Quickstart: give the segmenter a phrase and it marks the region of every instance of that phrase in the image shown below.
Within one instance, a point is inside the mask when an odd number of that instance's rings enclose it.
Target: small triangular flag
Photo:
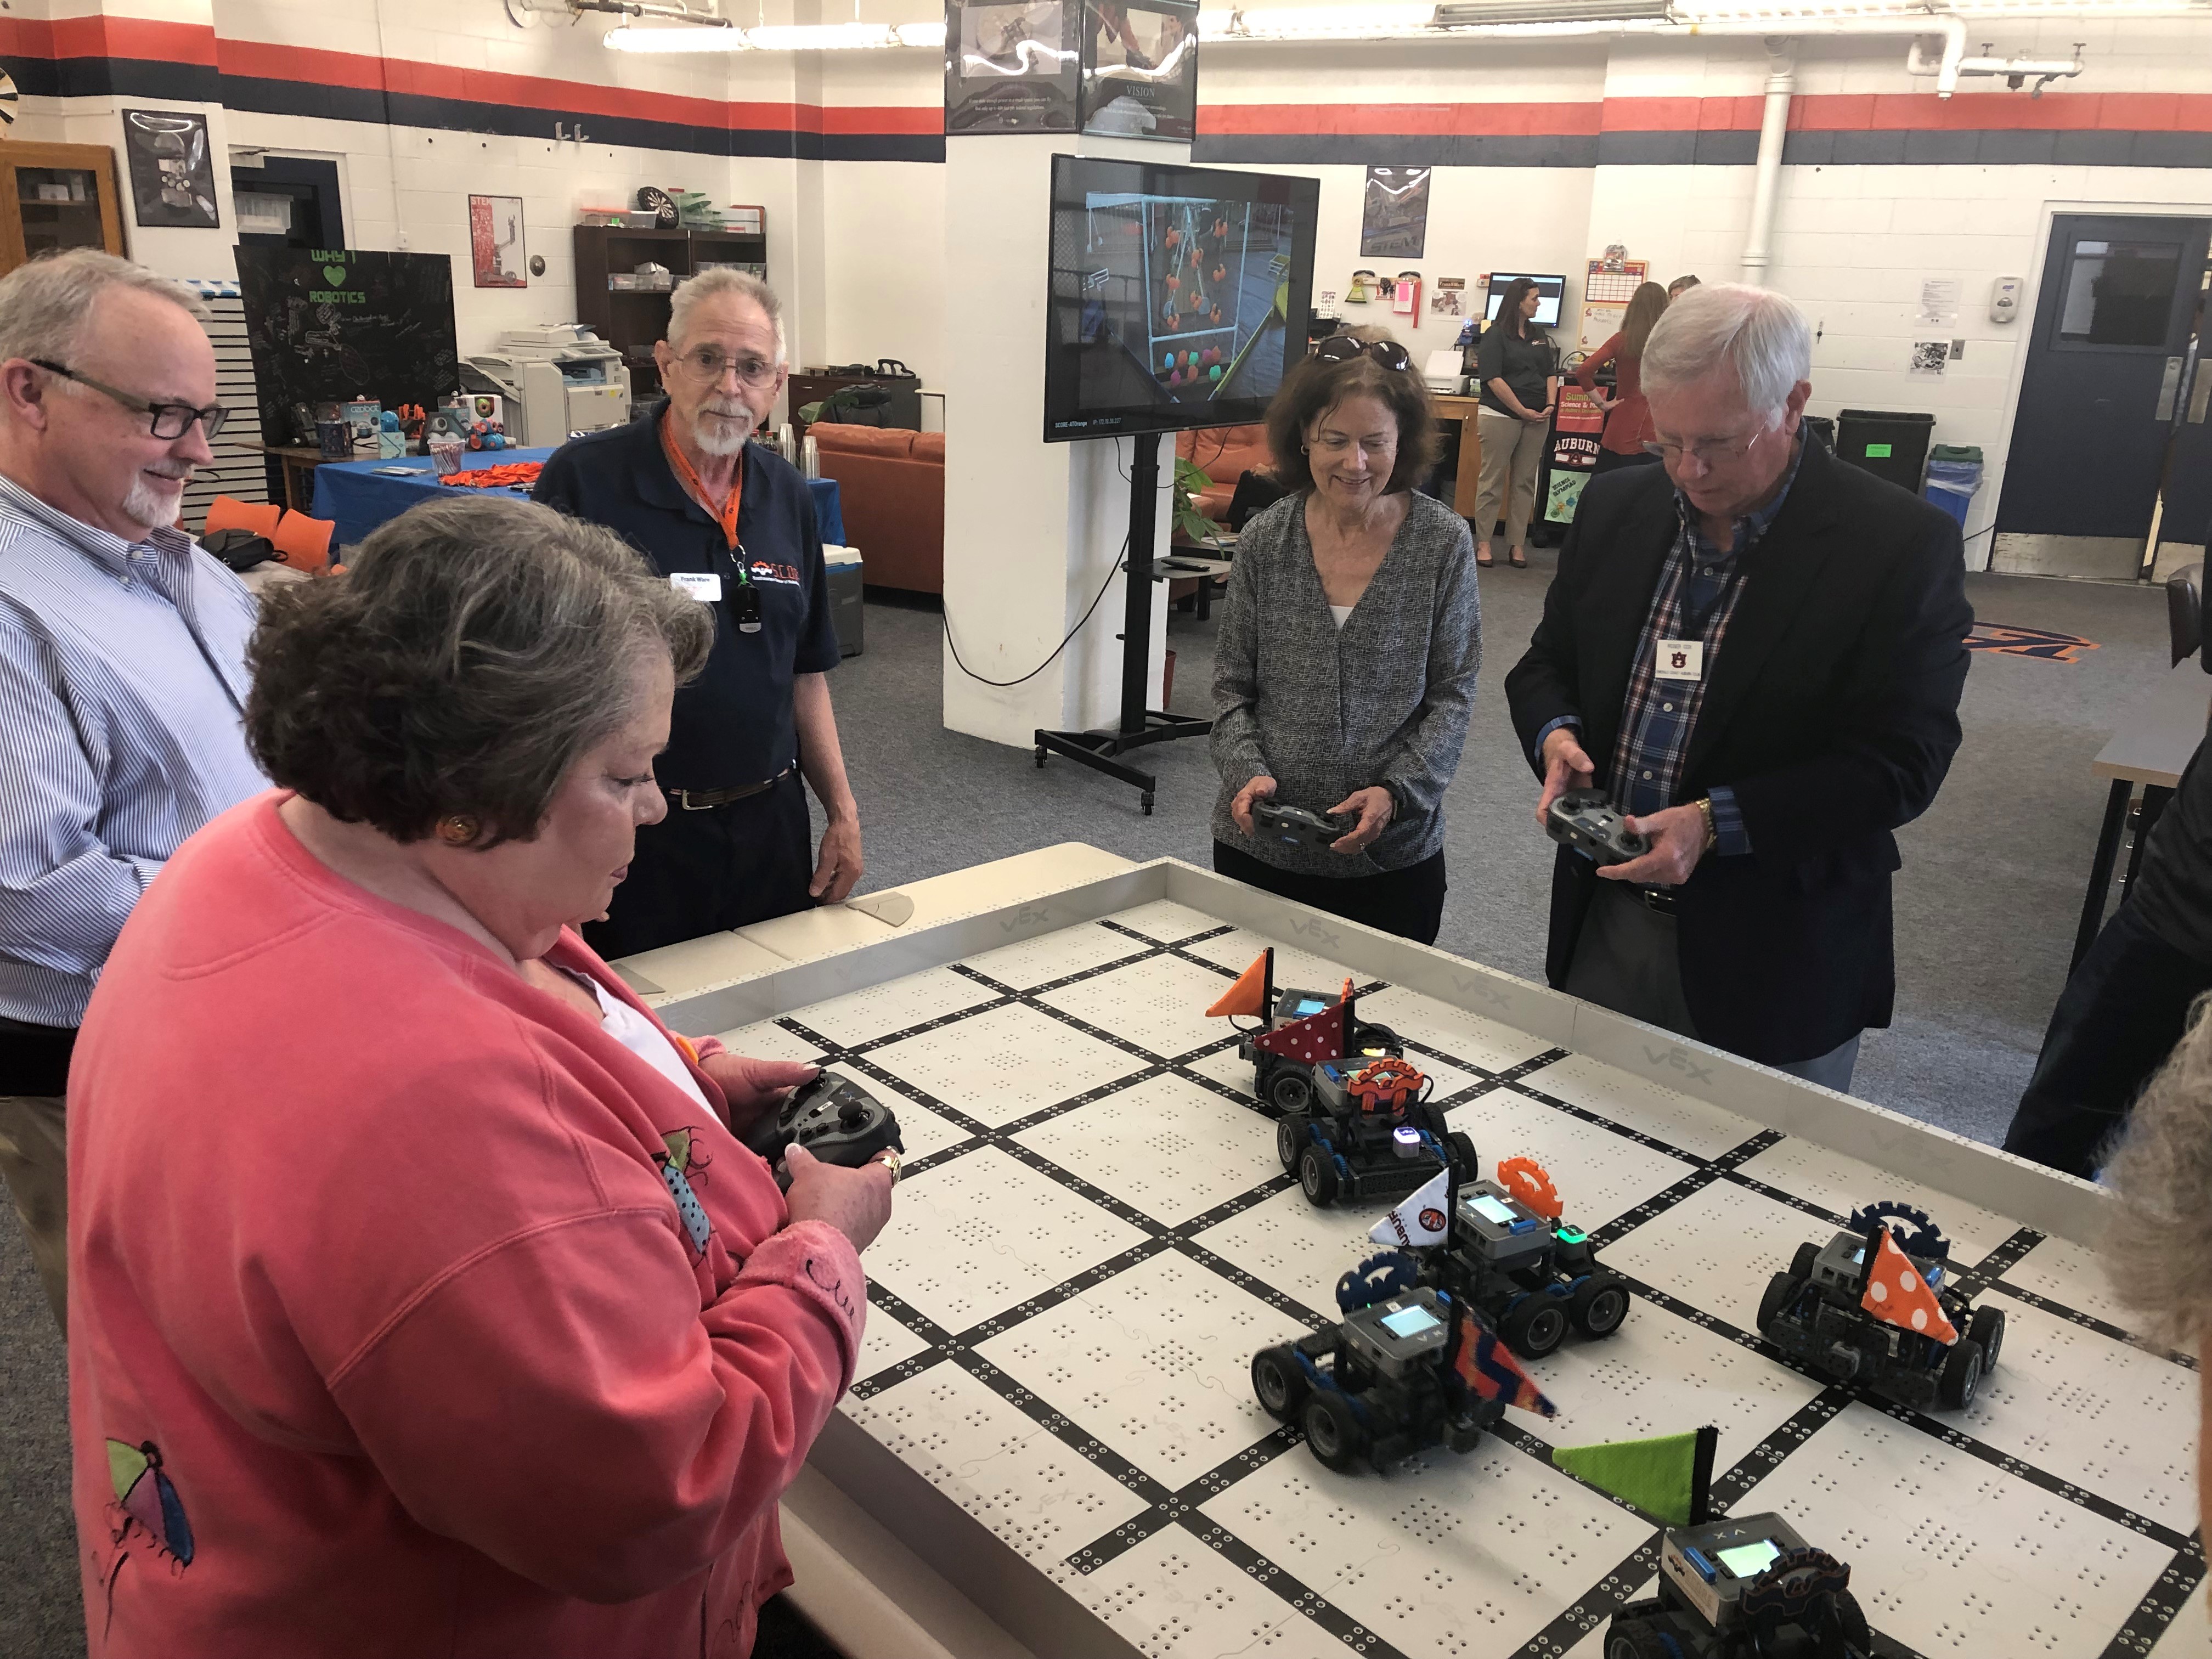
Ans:
[[[1340,1004],[1251,1039],[1253,1048],[1310,1065],[1342,1058],[1344,1051],[1345,1008]]]
[[[1434,1244],[1444,1237],[1449,1223],[1446,1207],[1449,1200],[1450,1170],[1443,1171],[1391,1211],[1370,1229],[1370,1237],[1376,1243],[1405,1248]]]
[[[1960,1335],[1910,1258],[1896,1244],[1886,1225],[1875,1234],[1875,1258],[1869,1266],[1867,1286],[1861,1300],[1863,1309],[1878,1319],[1910,1331],[1932,1337],[1947,1346],[1955,1343]]]
[[[1708,1427],[1692,1432],[1576,1447],[1553,1447],[1553,1465],[1621,1499],[1667,1525],[1683,1528],[1702,1522],[1717,1430]]]
[[[1510,1406],[1553,1418],[1558,1410],[1501,1340],[1468,1311],[1462,1310],[1452,1369],[1470,1390],[1485,1400],[1501,1400]]]
[[[1267,993],[1272,976],[1273,947],[1269,947],[1247,968],[1221,997],[1206,1010],[1206,1018],[1231,1016],[1265,1016]]]

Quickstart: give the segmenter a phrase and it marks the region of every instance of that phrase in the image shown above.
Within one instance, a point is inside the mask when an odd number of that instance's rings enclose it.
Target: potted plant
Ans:
[[[1188,458],[1176,457],[1173,479],[1172,526],[1174,535],[1206,548],[1214,546],[1217,526],[1197,509],[1196,495],[1214,483],[1207,473]]]

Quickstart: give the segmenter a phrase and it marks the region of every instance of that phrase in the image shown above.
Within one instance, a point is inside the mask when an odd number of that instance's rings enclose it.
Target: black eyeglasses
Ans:
[[[1412,356],[1402,344],[1392,340],[1362,341],[1340,333],[1326,338],[1314,352],[1316,361],[1328,363],[1347,362],[1364,355],[1385,369],[1395,372],[1411,370]]]
[[[150,417],[149,436],[173,441],[185,436],[194,421],[200,422],[210,443],[217,437],[229,414],[226,406],[218,404],[200,409],[183,403],[155,403],[129,393],[44,359],[32,359],[34,366],[100,392],[122,406]]]

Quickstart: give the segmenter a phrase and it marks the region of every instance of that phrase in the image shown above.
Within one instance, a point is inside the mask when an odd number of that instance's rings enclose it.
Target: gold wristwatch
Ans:
[[[1717,844],[1717,836],[1711,801],[1709,796],[1698,799],[1695,804],[1701,815],[1705,828],[1705,836],[1700,854],[1711,852]]]

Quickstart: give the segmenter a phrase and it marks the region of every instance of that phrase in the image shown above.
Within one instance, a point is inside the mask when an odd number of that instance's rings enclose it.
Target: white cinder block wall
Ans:
[[[12,0],[8,16],[52,33],[52,54],[136,58],[141,89],[174,61],[178,96],[26,97],[21,135],[118,143],[121,107],[155,104],[208,112],[226,225],[216,232],[132,228],[135,253],[174,275],[228,275],[233,268],[228,161],[232,145],[336,160],[353,246],[447,252],[455,260],[458,341],[464,353],[485,349],[507,326],[574,316],[571,228],[580,204],[625,198],[647,183],[767,207],[772,277],[789,300],[793,356],[800,363],[900,356],[941,386],[953,308],[993,310],[1043,276],[965,264],[947,243],[939,58],[929,52],[637,58],[604,50],[607,17],[517,30],[495,0]],[[1343,293],[1355,266],[1474,279],[1491,270],[1565,270],[1575,300],[1583,260],[1620,241],[1661,275],[1736,276],[1747,228],[1753,134],[1768,58],[1757,39],[1210,46],[1201,69],[1200,161],[1314,175],[1323,185],[1317,288]],[[1770,281],[1803,301],[1819,325],[1814,410],[1889,406],[1936,413],[1938,441],[1983,446],[1991,474],[1967,526],[1973,562],[1986,556],[2027,325],[1987,321],[1990,284],[2008,274],[2038,282],[2051,214],[2072,210],[2212,211],[2212,167],[1946,159],[1952,129],[1980,125],[2016,132],[2028,156],[2037,127],[2173,131],[2178,141],[2151,158],[2198,160],[2212,94],[2212,18],[2059,19],[1972,25],[1974,48],[2063,58],[2081,41],[2088,67],[2038,104],[1976,79],[1948,106],[1905,70],[1905,39],[1802,39],[1796,44],[1799,118],[1783,177]],[[1357,251],[1364,163],[1436,164],[1426,251],[1419,260],[1364,260]],[[468,278],[467,195],[521,195],[531,248],[549,267],[526,290],[474,289]],[[1967,343],[1940,380],[1907,374],[1910,343],[1940,335]],[[1931,329],[1913,320],[1927,279],[1960,283],[1959,321]],[[242,90],[250,76],[291,77],[310,89],[282,114]],[[1845,141],[1911,128],[1923,165]],[[812,21],[819,0],[754,1],[768,21]],[[1448,343],[1449,325],[1426,313],[1401,333],[1419,350]],[[668,122],[740,134],[656,148]],[[443,114],[410,125],[409,94],[447,99]],[[883,21],[936,15],[922,0],[897,0]],[[312,89],[325,82],[351,90],[324,108]],[[378,117],[377,86],[390,88],[393,124]]]

